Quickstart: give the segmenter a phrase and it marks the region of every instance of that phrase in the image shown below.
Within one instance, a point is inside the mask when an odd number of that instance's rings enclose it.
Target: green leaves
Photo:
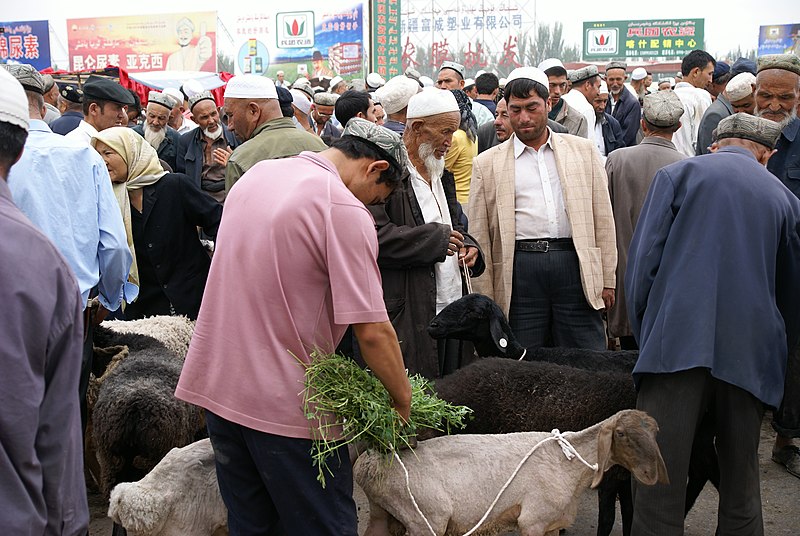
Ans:
[[[464,406],[454,406],[438,398],[429,381],[419,375],[410,376],[412,395],[410,421],[405,425],[392,406],[389,394],[377,378],[368,371],[362,369],[349,358],[334,354],[323,354],[313,351],[311,364],[302,364],[306,367],[304,401],[304,413],[313,423],[318,438],[314,442],[311,453],[318,472],[318,481],[325,487],[325,473],[331,474],[327,467],[327,461],[340,445],[356,442],[389,456],[393,450],[412,446],[418,428],[431,428],[449,433],[451,429],[465,427],[464,419],[472,411]],[[342,426],[342,439],[333,436],[331,429]]]

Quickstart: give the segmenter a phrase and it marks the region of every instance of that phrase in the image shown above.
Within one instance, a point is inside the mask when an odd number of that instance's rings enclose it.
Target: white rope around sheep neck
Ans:
[[[549,441],[557,440],[567,460],[572,460],[575,456],[585,465],[596,472],[598,469],[598,464],[590,464],[583,458],[558,429],[553,429],[550,436],[537,443],[523,458],[516,467],[509,478],[500,490],[484,515],[473,528],[467,532],[462,536],[470,536],[484,523],[504,492],[519,472],[524,464],[540,446]],[[410,479],[408,470],[395,450],[393,450],[394,457],[400,464],[405,474],[406,488],[413,504],[417,512],[423,519],[431,534],[437,536],[430,523],[419,507],[410,488]]]

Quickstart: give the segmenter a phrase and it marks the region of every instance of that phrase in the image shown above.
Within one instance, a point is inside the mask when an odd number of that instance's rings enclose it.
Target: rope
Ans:
[[[523,361],[525,356],[527,352],[527,348],[525,348],[524,347],[523,352],[520,358],[518,358],[518,361]]]
[[[473,293],[471,282],[470,269],[466,266],[466,262],[465,258],[462,258],[460,263],[463,270],[464,275],[466,284],[467,293],[469,294]]]
[[[557,440],[567,460],[572,460],[575,456],[586,466],[596,472],[598,469],[598,464],[590,464],[583,458],[558,429],[553,429],[550,436],[537,443],[522,459],[498,493],[486,512],[474,527],[462,536],[471,536],[486,520],[504,492],[508,487],[519,472],[524,464],[540,446],[549,441]],[[416,501],[410,488],[410,481],[409,472],[397,452],[393,450],[394,456],[404,471],[407,491],[417,512],[422,518],[432,535],[437,536],[426,517],[421,510]]]

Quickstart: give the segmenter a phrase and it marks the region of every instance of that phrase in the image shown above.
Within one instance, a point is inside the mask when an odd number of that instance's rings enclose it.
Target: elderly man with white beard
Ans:
[[[228,159],[232,152],[238,145],[236,138],[221,121],[216,103],[212,94],[206,91],[189,98],[189,107],[198,127],[182,135],[178,144],[177,171],[185,174],[195,181],[199,187],[220,203],[224,203],[226,194],[225,187],[225,171]]]
[[[176,130],[168,126],[168,118],[175,105],[174,101],[171,97],[160,92],[152,91],[148,94],[145,123],[134,127],[133,130],[144,137],[147,142],[156,150],[160,159],[169,165],[172,172],[177,170],[177,160],[178,144],[180,137]]]
[[[369,207],[376,222],[379,244],[378,262],[381,272],[386,307],[399,339],[405,365],[411,374],[419,373],[428,378],[442,377],[465,364],[471,355],[471,349],[465,349],[458,340],[433,340],[425,330],[429,321],[448,304],[462,296],[465,270],[474,278],[484,271],[483,256],[473,238],[467,234],[462,223],[462,210],[456,199],[453,174],[444,169],[444,157],[451,144],[453,133],[459,128],[460,116],[458,104],[451,91],[429,88],[411,97],[406,114],[407,121],[403,137],[410,160],[402,185],[382,204]]]

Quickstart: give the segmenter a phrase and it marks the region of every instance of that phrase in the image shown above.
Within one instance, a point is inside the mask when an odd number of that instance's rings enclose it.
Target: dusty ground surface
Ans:
[[[760,450],[761,488],[765,534],[769,536],[800,536],[800,479],[785,472],[784,468],[771,461],[770,453],[775,434],[770,426],[771,416],[767,414],[762,425]],[[715,489],[708,484],[687,518],[685,536],[707,536],[715,534],[718,496]],[[582,498],[575,525],[566,531],[567,536],[596,536],[597,502],[596,491],[587,491]],[[107,505],[98,494],[90,494],[89,498],[91,518],[90,536],[109,536],[111,532],[111,521],[106,517]],[[368,514],[368,504],[362,492],[358,488],[355,493],[359,516],[359,535],[365,531]],[[613,534],[622,535],[622,526],[617,512],[617,522]]]

